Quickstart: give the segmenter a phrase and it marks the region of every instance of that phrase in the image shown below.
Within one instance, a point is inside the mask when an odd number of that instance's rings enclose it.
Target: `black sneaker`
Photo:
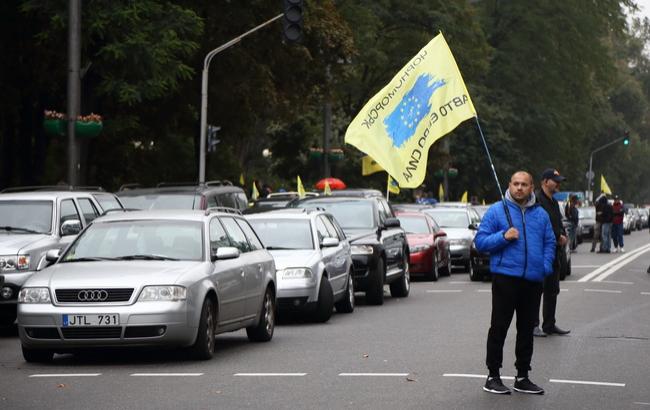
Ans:
[[[484,391],[496,394],[511,394],[511,390],[503,384],[499,376],[490,377],[489,375],[484,386]]]
[[[533,394],[544,394],[544,390],[540,387],[536,385],[527,377],[522,378],[516,377],[514,385],[514,390],[522,393]]]

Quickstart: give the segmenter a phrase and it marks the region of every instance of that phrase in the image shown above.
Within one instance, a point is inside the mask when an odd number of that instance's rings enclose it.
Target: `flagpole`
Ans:
[[[504,208],[505,213],[510,227],[513,227],[512,219],[504,196],[498,178],[493,161],[492,160],[489,149],[487,144],[479,121],[478,116],[475,116],[476,123],[490,164],[498,189]]]

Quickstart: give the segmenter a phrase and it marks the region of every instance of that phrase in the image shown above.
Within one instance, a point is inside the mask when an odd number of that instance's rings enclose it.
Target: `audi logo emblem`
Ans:
[[[77,295],[79,301],[91,302],[106,301],[108,297],[108,292],[105,290],[80,290]]]

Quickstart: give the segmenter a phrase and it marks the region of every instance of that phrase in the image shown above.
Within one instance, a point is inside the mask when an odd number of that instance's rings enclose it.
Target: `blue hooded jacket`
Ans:
[[[503,204],[500,200],[489,208],[482,220],[477,234],[475,238],[475,247],[482,252],[490,252],[490,269],[493,274],[499,274],[524,278],[529,281],[542,282],[545,277],[553,273],[553,263],[555,256],[556,240],[548,214],[542,207],[535,203],[534,193],[525,205],[521,206],[515,202],[507,191],[505,201],[509,209],[513,225],[519,232],[519,239],[511,241],[506,240],[504,236],[509,227]]]

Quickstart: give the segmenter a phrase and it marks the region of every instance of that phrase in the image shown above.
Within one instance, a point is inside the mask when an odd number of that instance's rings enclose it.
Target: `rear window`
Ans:
[[[200,205],[200,196],[193,193],[189,194],[157,194],[126,196],[121,196],[120,199],[127,209],[128,208],[148,210],[153,209],[199,209]]]

